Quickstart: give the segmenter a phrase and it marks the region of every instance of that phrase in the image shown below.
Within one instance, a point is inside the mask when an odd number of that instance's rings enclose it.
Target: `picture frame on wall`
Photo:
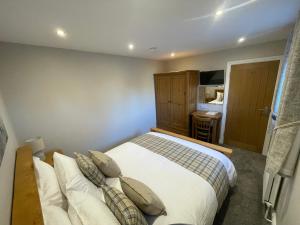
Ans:
[[[8,136],[7,131],[3,122],[2,118],[0,116],[0,167],[2,163],[2,162],[6,147],[6,145],[8,141]]]

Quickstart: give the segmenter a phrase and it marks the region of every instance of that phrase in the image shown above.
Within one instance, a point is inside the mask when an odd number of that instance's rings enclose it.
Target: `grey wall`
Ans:
[[[43,136],[48,148],[63,148],[68,155],[75,151],[84,151],[91,148],[104,150],[138,134],[145,132],[155,125],[155,106],[153,73],[163,71],[162,63],[156,61],[109,55],[88,53],[75,51],[4,43],[0,43],[0,87],[19,142],[34,136]]]
[[[2,163],[0,169],[0,225],[9,225],[10,223],[11,207],[11,203],[13,187],[14,168],[15,158],[15,151],[18,145],[16,138],[7,113],[6,108],[3,101],[1,93],[0,94],[0,116],[2,119],[6,128],[8,135],[8,142],[6,146],[5,152]]]
[[[166,62],[166,70],[171,71],[176,71],[190,69],[201,70],[205,71],[206,70],[216,70],[221,69],[225,70],[226,68],[227,62],[232,61],[250,59],[282,55],[284,51],[286,40],[281,40],[283,41],[270,42],[262,44],[255,45],[231,49],[210,53],[180,59],[176,59],[172,60]]]
[[[225,70],[226,72],[227,63],[231,61],[235,61],[242,60],[259,58],[275,56],[279,56],[283,54],[285,48],[286,40],[281,40],[283,41],[278,41],[261,44],[231,49],[224,50],[185,58],[166,61],[165,69],[168,71],[177,71],[191,69],[206,71],[209,70]],[[203,104],[198,103],[198,109],[213,111],[217,111],[222,112],[223,110],[221,105]]]

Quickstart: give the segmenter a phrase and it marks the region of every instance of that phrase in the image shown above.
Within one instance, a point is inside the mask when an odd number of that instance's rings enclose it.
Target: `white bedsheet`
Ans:
[[[183,224],[204,225],[212,225],[218,206],[216,195],[214,190],[207,181],[190,171],[167,159],[131,142],[127,142],[107,152],[118,164],[124,176],[132,177],[148,185],[160,198],[165,204],[168,216],[151,217],[147,218],[149,223],[155,225],[165,225],[179,223]],[[219,153],[204,147],[199,147],[198,145],[165,135],[154,133],[150,133],[152,134],[167,138],[198,150],[220,158],[224,164],[227,170],[230,174],[234,174],[234,167],[228,158]],[[236,178],[229,178],[232,180]]]
[[[219,101],[215,99],[215,100],[210,101],[209,103],[212,104],[223,104],[223,101]]]

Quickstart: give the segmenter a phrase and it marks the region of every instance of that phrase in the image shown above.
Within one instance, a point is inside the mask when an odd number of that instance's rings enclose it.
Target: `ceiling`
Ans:
[[[204,53],[224,49],[283,39],[287,37],[288,32],[292,29],[292,24],[296,19],[300,6],[300,0],[0,0],[0,41],[20,43],[86,51],[155,59],[170,59],[170,53],[175,52],[175,58]],[[54,31],[58,28],[64,29],[67,34],[66,38],[59,38]],[[246,36],[246,41],[238,45],[237,40],[242,36]],[[131,52],[128,48],[128,43],[133,43],[135,47]],[[223,14],[218,16],[215,15],[218,10],[223,10]],[[156,50],[150,50],[151,47],[156,47]]]

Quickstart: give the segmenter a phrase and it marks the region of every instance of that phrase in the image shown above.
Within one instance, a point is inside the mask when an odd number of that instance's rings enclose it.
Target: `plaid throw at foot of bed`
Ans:
[[[203,178],[212,186],[215,191],[220,208],[228,192],[229,187],[229,183],[228,176],[226,169],[221,161],[213,157],[206,154],[172,141],[150,134],[146,134],[135,138],[131,140],[131,142],[143,147],[168,159],[174,162],[196,174]]]

